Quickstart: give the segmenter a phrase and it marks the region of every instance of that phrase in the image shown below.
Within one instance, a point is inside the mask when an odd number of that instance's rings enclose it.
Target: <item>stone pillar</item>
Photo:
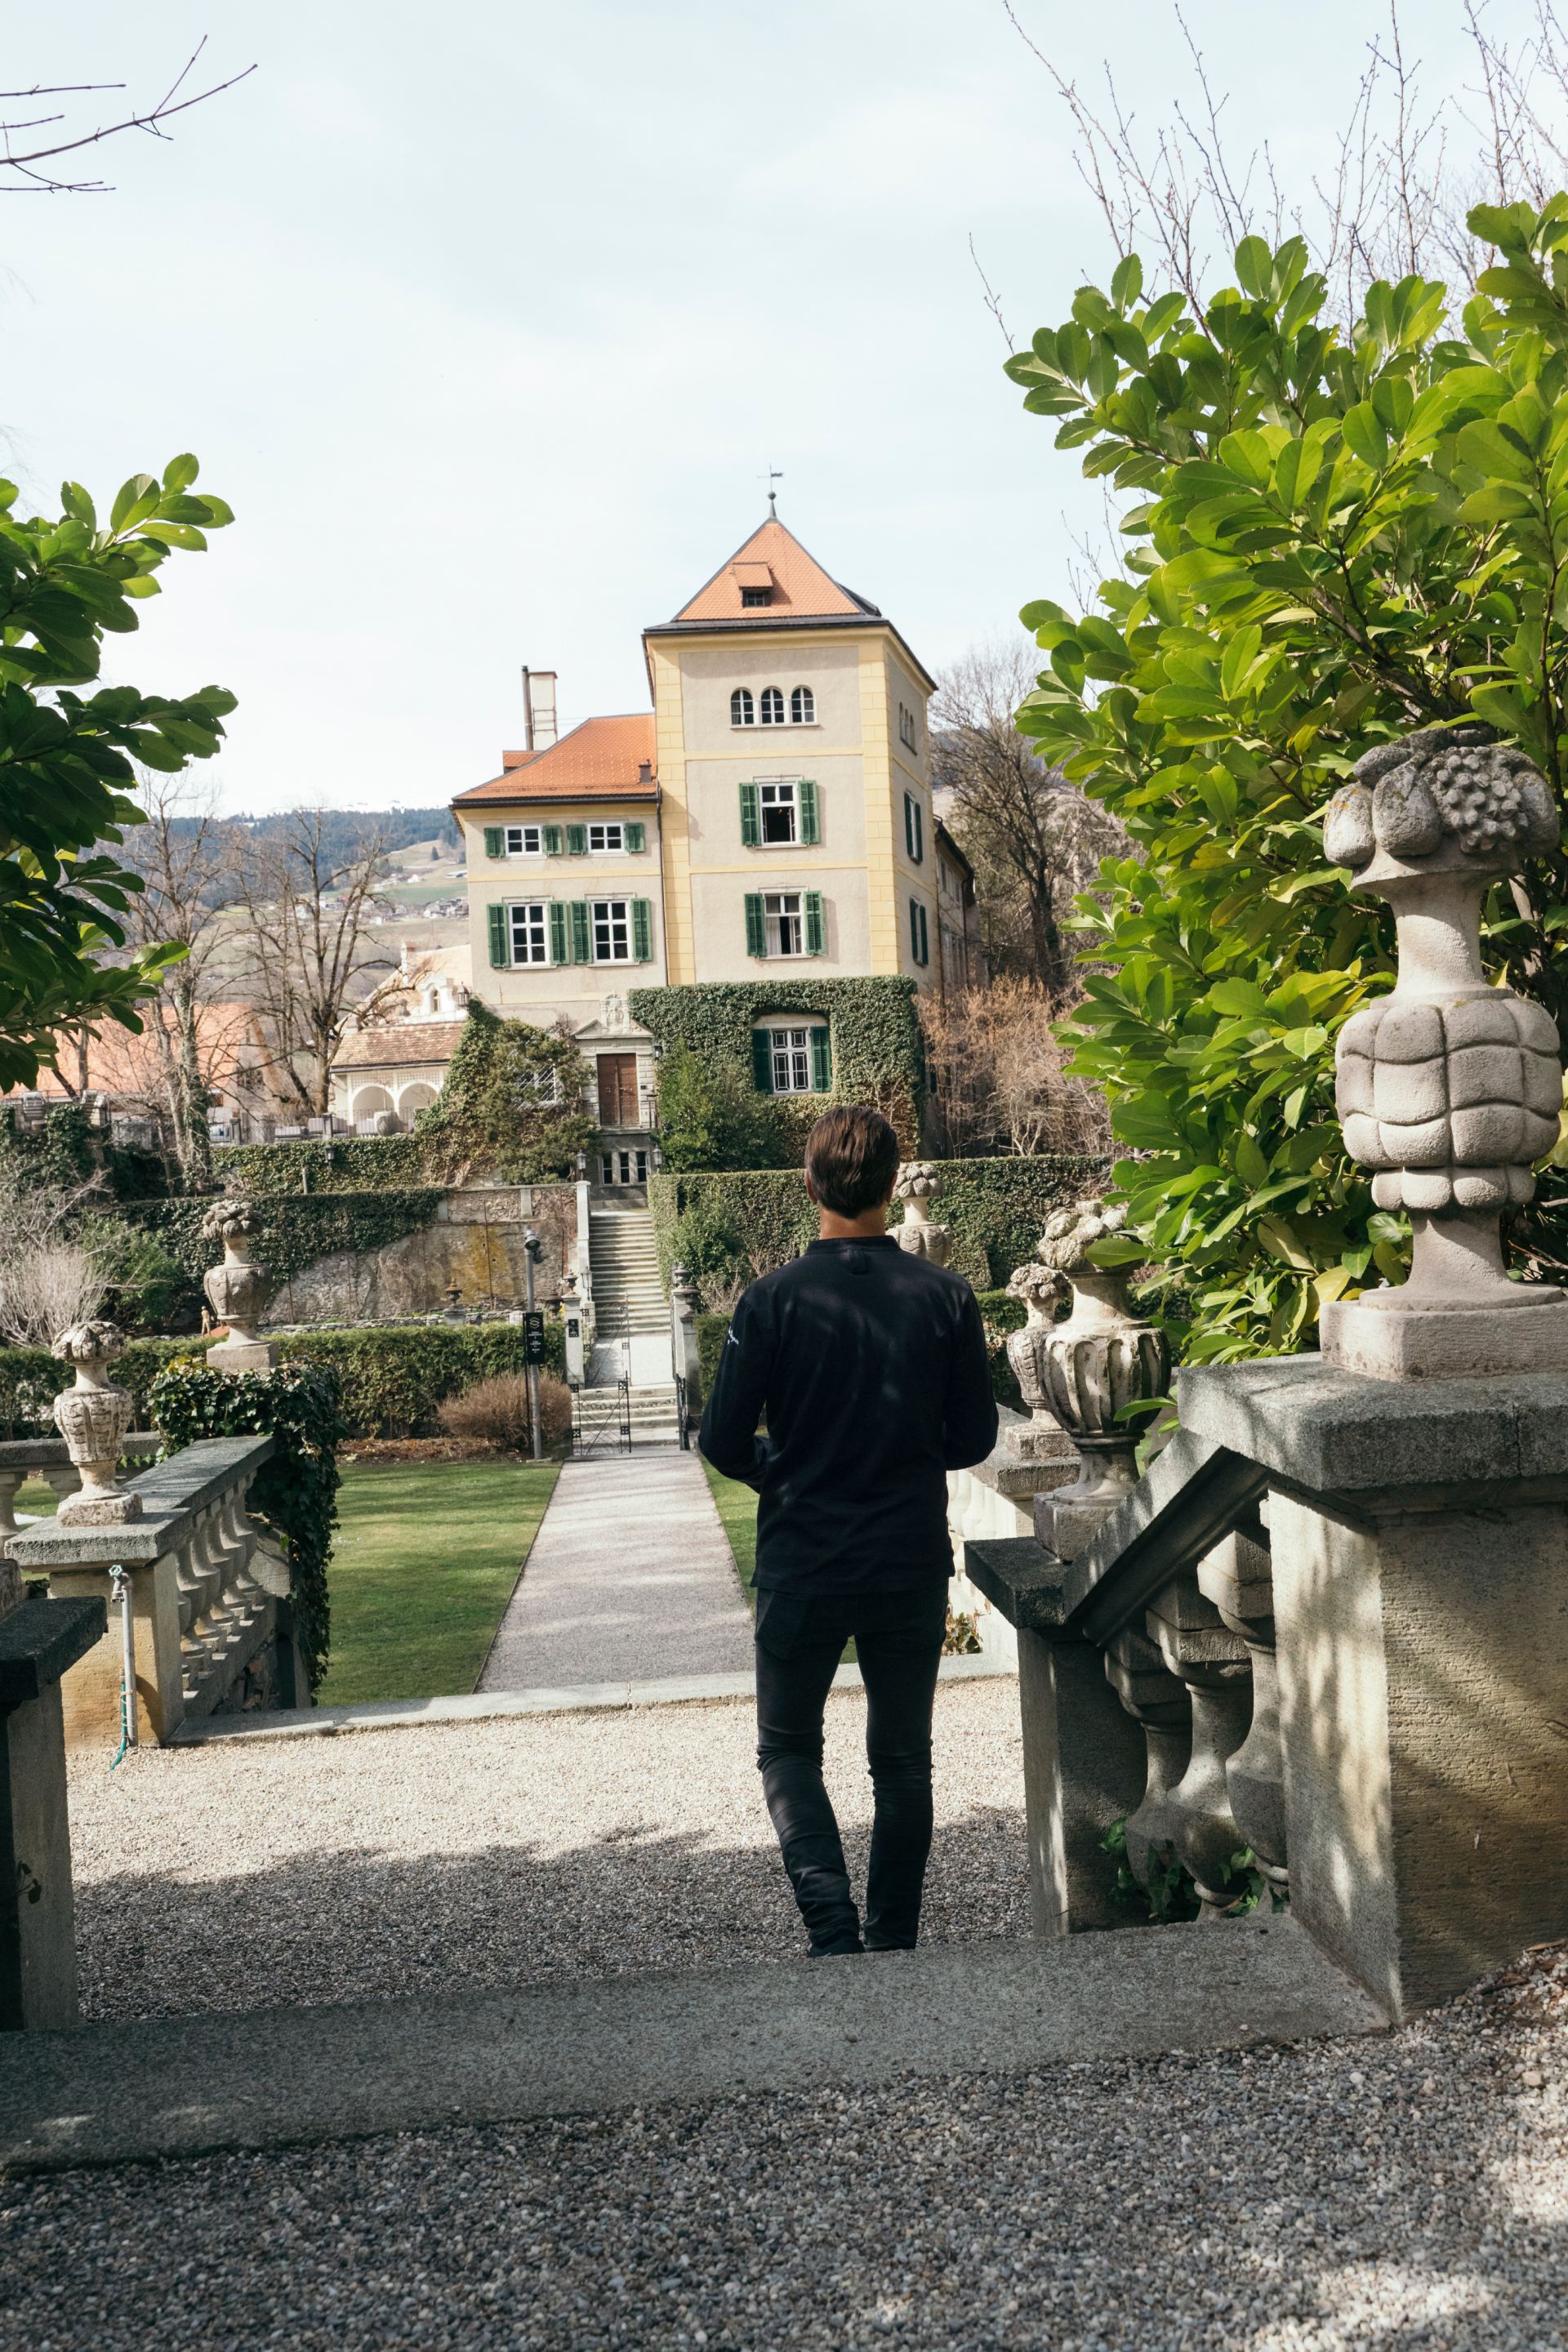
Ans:
[[[1568,1935],[1568,1375],[1544,1374],[1411,1382],[1381,1381],[1301,1358],[1184,1372],[1179,1385],[1184,1428],[1248,1455],[1270,1474],[1268,1507],[1286,1825],[1293,1916],[1397,2019],[1449,1996],[1534,1943]]]
[[[1135,1812],[1146,1787],[1144,1743],[1139,1728],[1107,1680],[1105,1654],[1084,1641],[1058,1640],[1023,1627],[1018,1633],[1020,1696],[1032,1925],[1037,1935],[1052,1939],[1087,1929],[1128,1926],[1128,1911],[1115,1899],[1116,1861],[1102,1846],[1108,1824]]]
[[[684,1383],[687,1417],[689,1425],[700,1420],[703,1403],[700,1360],[696,1319],[699,1303],[696,1289],[684,1266],[676,1265],[671,1268],[670,1289],[672,1369],[674,1377]]]
[[[73,1898],[59,1677],[104,1631],[101,1605],[21,1597],[9,1580],[0,1590],[0,2030],[66,2028],[79,2018]]]

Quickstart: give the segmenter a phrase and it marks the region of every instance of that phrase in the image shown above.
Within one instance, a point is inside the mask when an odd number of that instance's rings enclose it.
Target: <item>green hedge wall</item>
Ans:
[[[798,1116],[802,1132],[828,1101],[867,1101],[883,1109],[898,1128],[906,1153],[917,1150],[924,1097],[924,1058],[913,982],[900,976],[852,978],[760,978],[755,981],[636,989],[627,996],[631,1018],[646,1026],[660,1045],[684,1044],[709,1066],[727,1065],[751,1078],[751,1033],[757,1016],[773,1012],[822,1015],[827,1020],[832,1043],[833,1083],[829,1096],[799,1097]],[[796,1109],[792,1098],[774,1098],[781,1111]]]
[[[418,1324],[357,1328],[328,1328],[289,1335],[278,1342],[284,1363],[330,1367],[337,1376],[344,1421],[351,1437],[397,1436],[432,1433],[438,1402],[496,1373],[525,1370],[524,1336],[521,1327],[499,1323],[468,1326]],[[50,1429],[49,1402],[73,1377],[46,1349],[0,1348],[0,1439]],[[112,1376],[136,1401],[136,1426],[148,1426],[150,1391],[160,1372],[177,1360],[201,1362],[207,1341],[161,1339],[132,1342],[115,1361]],[[546,1321],[547,1369],[563,1374],[564,1337],[560,1321]]]
[[[375,1193],[421,1188],[428,1178],[426,1146],[419,1134],[372,1138],[308,1139],[265,1145],[215,1146],[212,1157],[216,1178],[225,1192],[258,1200],[276,1195]]]
[[[1106,1179],[1106,1162],[1077,1156],[1044,1155],[1033,1157],[954,1160],[942,1163],[945,1189],[932,1211],[954,1234],[953,1265],[979,1291],[1003,1287],[1016,1267],[1032,1255],[1046,1220],[1054,1210],[1079,1198]],[[676,1174],[661,1171],[650,1177],[647,1191],[665,1281],[676,1255],[676,1228],[682,1214],[698,1209],[706,1223],[725,1225],[733,1237],[731,1268],[737,1278],[768,1269],[797,1255],[817,1228],[798,1170]]]
[[[280,1280],[336,1252],[367,1253],[424,1227],[434,1218],[441,1195],[437,1188],[379,1192],[268,1195],[257,1200],[260,1230],[256,1244],[258,1255]],[[156,1240],[184,1270],[188,1286],[174,1310],[194,1318],[200,1312],[202,1275],[223,1257],[222,1241],[205,1240],[200,1228],[211,1201],[189,1198],[128,1202],[121,1204],[120,1214]]]

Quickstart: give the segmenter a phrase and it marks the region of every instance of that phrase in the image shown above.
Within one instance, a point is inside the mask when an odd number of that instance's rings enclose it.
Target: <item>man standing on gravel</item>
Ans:
[[[885,1228],[900,1159],[895,1130],[876,1110],[849,1106],[826,1112],[812,1128],[805,1151],[805,1188],[819,1210],[820,1235],[800,1257],[753,1284],[739,1302],[700,1430],[700,1449],[719,1471],[758,1488],[756,1653],[760,1763],[764,1794],[814,1956],[913,1948],[932,1829],[931,1722],[953,1563],[946,1522],[946,1471],[982,1461],[995,1444],[997,1423],[982,1322],[967,1282],[901,1249]],[[867,1746],[875,1799],[863,1944],[839,1832],[822,1774],[824,1707],[835,1671],[852,1636],[868,1696]]]

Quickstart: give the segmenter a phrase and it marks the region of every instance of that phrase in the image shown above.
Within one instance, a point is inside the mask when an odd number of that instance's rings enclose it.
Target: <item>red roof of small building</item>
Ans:
[[[584,720],[549,747],[531,752],[503,751],[503,772],[455,797],[453,808],[482,807],[489,803],[657,799],[655,721],[652,712],[592,718]]]
[[[403,1066],[449,1063],[467,1024],[459,1020],[391,1024],[346,1033],[331,1062],[332,1069]]]

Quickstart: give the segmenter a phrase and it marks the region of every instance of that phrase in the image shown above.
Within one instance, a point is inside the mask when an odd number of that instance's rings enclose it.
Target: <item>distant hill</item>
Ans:
[[[359,842],[377,836],[390,853],[395,853],[414,844],[437,842],[446,853],[460,852],[460,839],[449,809],[444,806],[379,811],[323,811],[323,840],[328,855],[335,864],[351,859]],[[278,813],[258,816],[239,813],[221,822],[261,839],[285,835],[289,822],[286,814]],[[190,831],[195,819],[176,819],[176,830]]]

